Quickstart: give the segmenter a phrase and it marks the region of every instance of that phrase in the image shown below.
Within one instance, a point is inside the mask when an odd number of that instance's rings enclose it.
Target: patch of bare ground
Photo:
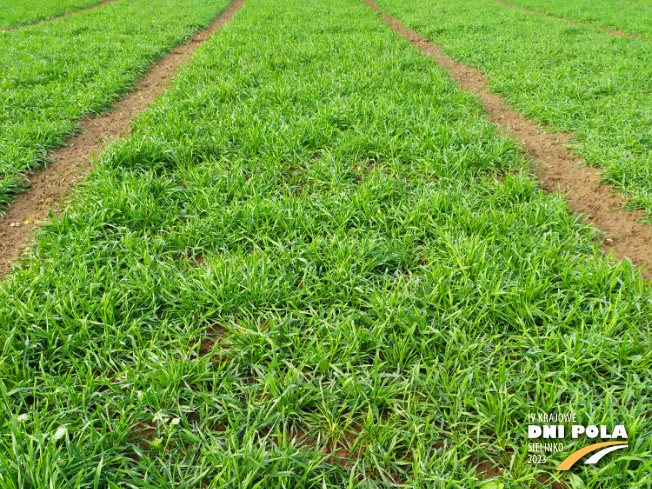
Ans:
[[[310,436],[304,431],[299,429],[295,437],[298,446],[312,449],[324,455],[324,461],[331,464],[337,464],[350,469],[354,467],[364,456],[365,446],[364,442],[358,444],[358,439],[362,433],[347,430],[343,432],[343,438],[336,442],[330,440],[324,444],[320,441],[325,437],[320,434],[316,436]],[[399,474],[393,472],[384,474],[382,477],[385,481],[394,484],[405,484],[406,480],[402,479]],[[358,480],[361,481],[366,477],[358,473]]]
[[[206,337],[202,339],[199,345],[199,356],[202,357],[211,354],[213,360],[220,361],[226,357],[226,352],[219,353],[215,351],[216,349],[221,350],[228,350],[228,345],[224,343],[224,341],[229,333],[227,329],[219,325],[215,325],[206,330]]]
[[[572,210],[583,217],[584,221],[606,234],[602,244],[603,251],[620,259],[628,258],[637,266],[641,266],[641,273],[646,279],[652,277],[652,228],[636,221],[643,216],[643,211],[625,212],[621,210],[628,200],[615,194],[609,186],[601,185],[600,170],[579,165],[582,161],[566,148],[572,140],[572,134],[542,132],[542,128],[530,121],[506,103],[500,95],[490,92],[487,79],[481,71],[457,62],[442,53],[439,47],[417,33],[408,29],[399,21],[385,14],[380,14],[384,21],[397,33],[408,40],[424,54],[435,60],[440,67],[444,68],[461,87],[479,98],[491,120],[504,134],[515,139],[526,148],[535,162],[540,163],[534,169],[541,181],[540,186],[547,191],[564,194]],[[375,11],[380,11],[372,0],[362,0]]]
[[[568,487],[558,482],[552,482],[551,484],[551,478],[546,475],[542,475],[537,478],[537,479],[540,484],[551,487],[551,489],[565,489]]]
[[[158,433],[157,429],[155,425],[152,421],[144,421],[137,424],[132,431],[133,435],[135,436],[134,440],[142,450],[148,450],[152,442],[156,439]]]
[[[199,253],[197,254],[186,254],[181,256],[177,262],[177,263],[181,263],[188,267],[193,268],[198,267],[203,265],[205,261],[205,257],[203,253]]]
[[[184,44],[180,45],[152,66],[150,70],[137,81],[135,89],[113,105],[111,110],[80,122],[81,132],[69,141],[68,145],[53,151],[48,156],[49,163],[46,168],[35,173],[25,185],[27,192],[17,195],[10,204],[4,217],[0,218],[0,279],[13,267],[9,261],[19,258],[30,238],[34,227],[48,215],[49,211],[60,212],[62,207],[62,199],[71,194],[75,181],[91,168],[93,160],[109,141],[117,139],[129,133],[131,121],[154,101],[168,86],[180,66],[188,62],[193,52],[215,32],[230,20],[246,0],[234,0],[226,10],[204,30],[197,32]]]
[[[581,25],[594,27],[616,37],[621,37],[639,39],[639,36],[630,34],[618,29],[614,29],[606,27],[596,26],[587,22],[576,21],[560,17],[550,15],[542,12],[538,12],[525,7],[523,7],[511,4],[502,0],[492,0],[496,3],[506,6],[510,8],[514,8],[549,19],[553,19],[562,21],[572,25]]]
[[[484,480],[502,476],[502,471],[499,465],[492,461],[488,460],[486,461],[475,461],[476,464],[474,468],[480,480]]]
[[[352,468],[355,464],[363,455],[363,446],[361,445],[355,448],[356,441],[360,434],[346,430],[342,439],[336,442],[332,440],[324,441],[327,437],[321,433],[312,435],[299,427],[290,437],[294,440],[296,447],[313,451],[322,455],[324,461],[330,464],[338,464],[347,468]],[[267,428],[259,432],[259,439],[265,439],[271,433],[271,429]],[[277,445],[272,435],[269,439],[274,445]],[[394,482],[398,482],[398,476],[392,475]]]
[[[475,470],[477,476],[480,481],[485,481],[489,479],[500,477],[504,475],[504,471],[498,463],[488,459],[471,459],[471,465]],[[552,489],[566,489],[566,486],[562,485],[561,483],[552,481],[548,475],[544,474],[536,477],[536,482],[533,480],[535,487],[549,487]]]
[[[104,0],[99,2],[83,8],[68,11],[62,14],[40,20],[16,27],[4,28],[0,30],[1,31],[7,32],[24,27],[35,25],[56,20],[62,18],[69,17],[75,14],[85,11],[94,9],[102,6],[106,4],[115,2],[120,0]]]

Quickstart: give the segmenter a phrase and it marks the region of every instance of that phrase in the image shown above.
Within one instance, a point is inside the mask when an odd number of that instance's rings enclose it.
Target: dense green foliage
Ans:
[[[537,478],[546,474],[573,487],[597,486],[630,488],[650,478],[650,390],[652,294],[631,266],[601,258],[591,230],[570,216],[562,199],[537,189],[514,142],[501,137],[483,115],[479,102],[459,90],[435,64],[394,33],[362,3],[348,0],[249,0],[230,23],[199,49],[163,98],[138,119],[133,135],[107,149],[69,211],[44,229],[31,256],[0,288],[0,407],[0,477],[3,487],[257,487],[397,487],[479,487],[476,465],[490,461],[500,468],[505,487],[551,487]],[[577,445],[571,444],[540,468],[526,463],[528,413],[574,409],[582,421],[627,424],[632,446],[627,455],[603,469],[581,466],[572,476],[553,469]]]
[[[518,109],[536,121],[550,126],[550,130],[576,133],[576,150],[589,164],[604,168],[604,179],[632,196],[630,206],[643,209],[649,214],[652,209],[652,48],[647,41],[617,38],[590,26],[571,25],[561,20],[546,18],[485,0],[378,0],[380,6],[444,48],[445,52],[457,60],[479,68],[489,75],[490,85]]]
[[[194,31],[206,25],[228,4],[227,0],[165,0],[154,2],[143,0],[121,0],[59,20],[18,29],[0,35],[0,208],[21,181],[20,174],[43,163],[46,150],[62,145],[75,129],[77,121],[85,115],[104,110],[125,91],[132,87],[134,81],[150,63],[181,42]]]
[[[60,15],[65,14],[66,12],[84,8],[100,3],[101,0],[50,0],[46,1],[40,0],[0,0],[0,28],[16,27]]]
[[[577,21],[588,22],[598,26],[622,30],[630,34],[639,36],[652,41],[652,3],[648,0],[575,0],[570,1],[548,0],[509,0],[510,4],[528,8],[538,12],[542,12],[550,15]]]

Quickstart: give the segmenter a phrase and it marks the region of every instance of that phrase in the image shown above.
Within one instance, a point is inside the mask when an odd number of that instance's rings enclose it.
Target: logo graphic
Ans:
[[[597,439],[602,441],[576,450],[563,460],[556,470],[561,471],[569,470],[582,458],[591,454],[583,463],[591,465],[596,464],[609,453],[628,447],[628,434],[624,425],[616,425],[612,427],[607,425],[588,425],[578,423],[576,413],[570,410],[570,412],[536,413],[530,413],[528,417],[527,433],[528,443],[528,464],[547,464],[548,456],[565,451],[565,440],[569,437],[574,440],[587,439]]]
[[[557,468],[558,471],[565,470],[569,470],[580,458],[593,451],[603,448],[603,449],[593,455],[583,463],[588,464],[595,464],[610,452],[627,447],[629,443],[625,442],[602,442],[604,443],[599,443],[588,446],[576,451],[566,458]]]

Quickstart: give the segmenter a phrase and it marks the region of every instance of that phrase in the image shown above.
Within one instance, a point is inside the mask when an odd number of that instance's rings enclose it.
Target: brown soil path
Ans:
[[[457,62],[442,53],[439,47],[405,27],[401,22],[385,14],[380,15],[392,29],[436,61],[438,65],[448,71],[451,77],[465,90],[477,96],[485,108],[492,122],[497,125],[503,134],[514,138],[526,148],[535,162],[542,163],[533,168],[542,181],[540,187],[550,192],[559,192],[564,194],[574,213],[582,214],[586,222],[607,234],[601,246],[606,254],[612,253],[619,259],[629,258],[637,266],[645,266],[641,271],[645,278],[652,278],[652,228],[636,221],[643,215],[643,211],[627,212],[619,210],[628,202],[614,193],[610,187],[600,184],[600,170],[579,165],[582,161],[566,148],[570,143],[572,134],[542,133],[541,128],[513,109],[499,95],[490,92],[487,79],[481,71]],[[375,11],[380,11],[372,0],[362,0]]]
[[[228,8],[206,29],[196,33],[184,44],[178,46],[154,65],[135,85],[135,90],[113,105],[112,109],[93,118],[80,122],[83,132],[69,141],[68,146],[55,150],[48,155],[50,162],[46,168],[33,174],[26,187],[28,192],[17,195],[11,202],[4,217],[0,218],[0,278],[13,268],[9,260],[14,260],[18,258],[31,237],[33,229],[39,221],[44,221],[50,210],[57,211],[62,207],[57,202],[71,193],[73,184],[86,171],[92,168],[92,160],[110,140],[114,140],[129,133],[131,120],[149,106],[167,87],[177,72],[178,68],[189,60],[193,52],[217,30],[230,20],[246,0],[234,0]]]
[[[593,24],[589,22],[585,22],[568,19],[551,15],[545,13],[532,10],[526,7],[523,7],[506,2],[502,0],[492,0],[496,3],[506,6],[506,7],[518,9],[528,13],[534,14],[546,18],[562,21],[572,25],[576,25],[589,26],[596,29],[601,30],[606,33],[618,37],[637,39],[642,39],[638,36],[618,29],[613,29]]]
[[[102,6],[106,4],[115,2],[120,0],[103,0],[98,3],[93,4],[87,7],[82,8],[65,12],[65,13],[51,17],[26,24],[15,27],[0,28],[0,32],[7,32],[29,26],[31,26],[67,17],[85,11],[94,9]]]

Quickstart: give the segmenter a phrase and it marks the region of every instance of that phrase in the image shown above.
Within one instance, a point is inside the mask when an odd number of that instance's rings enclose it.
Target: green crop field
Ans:
[[[591,165],[604,168],[604,179],[631,196],[630,207],[645,209],[649,220],[652,207],[652,46],[645,41],[615,37],[590,26],[571,25],[561,20],[544,18],[487,0],[379,0],[378,5],[442,47],[447,54],[489,74],[491,87],[524,113],[554,131],[575,133],[576,150]]]
[[[0,28],[10,28],[17,27],[64,14],[68,12],[89,7],[100,3],[101,0],[50,0],[46,1],[40,0],[0,0]]]
[[[52,214],[14,270],[0,282],[0,488],[484,488],[650,488],[652,484],[652,289],[637,267],[602,253],[599,231],[572,214],[563,196],[542,191],[523,148],[492,125],[481,104],[360,0],[248,0],[232,19],[200,46],[163,95],[134,121],[132,133],[105,148],[61,215]],[[573,26],[484,0],[376,0],[382,10],[398,18],[456,58],[487,72],[491,85],[525,115],[576,135],[575,149],[591,164],[602,167],[615,190],[632,195],[631,205],[652,211],[650,175],[652,46],[639,40],[614,38],[590,26]],[[107,107],[154,59],[226,8],[227,2],[121,0],[72,17],[0,34],[2,118],[0,169],[7,183],[42,162],[43,150],[64,144],[81,116]],[[564,439],[563,447],[534,462],[529,444],[528,431],[532,414],[573,412],[581,425],[626,426],[628,446],[593,465],[579,463],[570,471],[555,468],[582,446],[607,440]],[[11,185],[1,196],[11,205]],[[77,48],[64,40],[83,39]]]
[[[648,0],[575,0],[571,1],[545,0],[509,0],[509,4],[531,9],[536,12],[543,13],[573,21],[588,22],[594,25],[623,31],[623,33],[641,37],[648,40],[652,40],[652,3]]]
[[[6,203],[24,180],[20,177],[25,171],[43,165],[47,151],[63,144],[75,130],[77,121],[83,116],[104,110],[132,85],[149,64],[209,22],[228,4],[227,0],[200,1],[163,0],[155,3],[145,0],[121,0],[73,16],[0,34],[0,206]]]

